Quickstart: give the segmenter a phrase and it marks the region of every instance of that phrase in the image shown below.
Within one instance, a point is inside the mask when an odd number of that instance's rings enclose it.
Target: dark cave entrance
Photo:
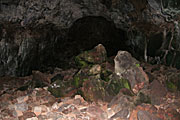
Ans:
[[[106,48],[108,57],[116,55],[119,50],[129,51],[134,57],[138,58],[144,55],[139,53],[143,53],[144,48],[143,40],[144,40],[142,36],[139,43],[134,38],[134,43],[138,43],[134,45],[126,31],[120,29],[115,26],[114,22],[110,21],[103,17],[98,16],[89,16],[78,19],[74,22],[70,28],[64,29],[58,27],[53,24],[47,24],[25,29],[21,28],[15,28],[16,31],[11,31],[14,26],[12,25],[7,26],[8,34],[12,36],[16,34],[22,36],[22,41],[27,43],[20,46],[27,48],[16,58],[18,65],[16,68],[13,68],[15,64],[3,66],[4,64],[1,63],[3,67],[1,67],[2,71],[3,71],[2,76],[8,74],[9,70],[7,69],[12,69],[11,71],[14,76],[23,76],[30,75],[33,70],[39,70],[43,72],[51,70],[56,67],[64,69],[68,69],[69,68],[74,67],[74,57],[85,50],[89,50],[93,48],[99,44],[103,44]],[[156,42],[163,38],[159,35],[156,36],[152,37],[149,43],[148,50],[148,55],[154,57],[157,50],[161,45],[161,42]],[[13,46],[13,52],[10,53],[10,55],[17,55],[19,46]],[[6,41],[10,40],[12,41],[17,38],[7,36]],[[8,53],[7,56],[3,56],[3,59],[8,59]],[[12,60],[13,64],[15,60]],[[28,44],[28,46],[25,45]]]
[[[34,45],[32,53],[23,63],[21,61],[21,65],[18,69],[19,73],[18,74],[17,72],[18,76],[23,76],[31,74],[32,69],[33,70],[39,70],[43,72],[51,70],[56,67],[59,67],[63,69],[67,69],[73,67],[74,67],[74,57],[80,53],[86,50],[89,50],[93,48],[99,44],[103,44],[103,45],[106,49],[108,57],[111,56],[115,56],[119,50],[128,50],[128,46],[124,43],[128,40],[126,32],[121,29],[116,28],[115,24],[111,21],[109,21],[105,18],[104,17],[88,16],[89,17],[84,17],[79,19],[74,22],[70,28],[66,29],[60,29],[56,26],[52,25],[53,24],[41,26],[35,30],[33,28],[32,31],[34,32],[35,36],[39,35],[39,37],[34,37],[35,41],[38,41],[37,45]]]
[[[99,44],[103,44],[105,47],[107,51],[108,56],[113,56],[117,54],[118,50],[127,50],[127,46],[125,44],[126,39],[127,41],[127,36],[126,32],[120,29],[116,28],[115,24],[112,22],[105,19],[104,17],[89,16],[87,17],[81,18],[74,22],[74,23],[69,30],[68,34],[69,40],[69,42],[71,42],[75,48],[74,48],[76,51],[75,55],[82,51],[91,49],[97,45]]]
[[[56,67],[59,67],[63,69],[68,69],[74,66],[74,57],[80,53],[84,51],[89,50],[93,48],[99,44],[103,44],[107,51],[108,57],[116,55],[119,50],[123,50],[128,51],[132,54],[132,56],[138,59],[143,58],[144,46],[143,42],[143,38],[141,39],[142,43],[140,43],[135,46],[130,42],[130,38],[127,36],[127,32],[123,30],[116,27],[114,22],[110,21],[103,17],[98,16],[88,16],[79,19],[74,22],[70,28],[66,29],[59,29],[58,27],[51,24],[49,25],[45,25],[36,30],[32,29],[36,37],[38,33],[39,37],[38,38],[34,37],[34,41],[39,41],[33,47],[32,52],[31,50],[31,55],[27,57],[25,61],[21,62],[17,75],[20,76],[30,75],[32,70],[39,70],[43,72],[51,70]],[[161,35],[156,35],[151,38],[148,47],[148,55],[154,57],[157,50],[161,46],[161,42],[156,42],[161,39]],[[130,49],[134,47],[136,49]]]

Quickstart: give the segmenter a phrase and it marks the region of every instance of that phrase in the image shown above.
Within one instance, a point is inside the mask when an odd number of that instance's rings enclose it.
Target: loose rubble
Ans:
[[[120,50],[114,60],[115,62],[115,70],[112,69],[113,64],[107,59],[105,48],[101,45],[99,45],[92,50],[88,51],[76,57],[77,68],[73,68],[66,70],[56,68],[53,73],[43,73],[39,71],[33,71],[33,75],[19,78],[11,77],[4,77],[0,79],[1,83],[0,87],[1,91],[0,100],[0,120],[73,120],[180,120],[180,96],[178,80],[179,71],[173,68],[157,65],[152,65],[145,63],[141,64],[136,60],[127,52]],[[10,85],[8,82],[15,83]]]

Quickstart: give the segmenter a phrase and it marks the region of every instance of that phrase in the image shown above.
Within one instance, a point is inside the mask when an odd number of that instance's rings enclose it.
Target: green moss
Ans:
[[[136,67],[140,67],[140,64],[136,64]]]
[[[92,60],[91,56],[89,56],[89,52],[88,51],[84,51],[84,52],[75,57],[75,61],[77,65],[81,68],[88,66],[88,63],[92,63],[93,62],[93,58]]]
[[[167,85],[168,90],[173,92],[177,91],[177,86],[172,82],[167,80],[166,83],[166,87]]]
[[[81,79],[79,75],[75,75],[74,78],[74,80],[72,84],[73,85],[77,88],[81,87],[83,83],[83,82],[88,80],[88,78],[83,78]]]
[[[77,89],[79,86],[80,79],[79,76],[75,76],[74,79],[74,84]]]
[[[111,78],[111,81],[107,88],[109,93],[109,94],[113,95],[117,95],[122,88],[126,88],[130,90],[131,92],[131,87],[129,81],[126,79],[120,78],[122,79],[116,78]]]
[[[76,63],[78,67],[82,68],[88,66],[88,63],[81,59],[80,56],[76,56],[75,59],[75,63]]]
[[[131,90],[131,87],[129,81],[125,79],[122,79],[123,87],[128,89]]]
[[[88,78],[84,78],[83,81],[83,82],[88,80]]]

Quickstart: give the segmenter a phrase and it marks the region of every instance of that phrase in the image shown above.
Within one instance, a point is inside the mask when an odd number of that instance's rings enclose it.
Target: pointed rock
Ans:
[[[115,64],[115,73],[121,77],[125,79],[129,80],[129,81],[131,85],[131,87],[134,93],[138,93],[139,90],[143,88],[149,83],[149,79],[145,72],[143,70],[140,66],[140,64],[136,59],[132,57],[130,53],[126,51],[118,51],[118,54],[116,56],[114,60]]]

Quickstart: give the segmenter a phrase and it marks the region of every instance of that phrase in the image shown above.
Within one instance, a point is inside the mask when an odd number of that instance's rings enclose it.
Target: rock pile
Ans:
[[[21,78],[8,77],[8,79],[5,77],[1,78],[1,82],[5,80],[15,84],[11,86],[4,82],[0,86],[1,91],[0,102],[0,119],[5,120],[180,120],[180,99],[178,70],[158,65],[150,65],[146,63],[141,64],[126,51],[119,51],[117,55],[114,59],[114,68],[113,65],[113,59],[107,58],[105,49],[103,45],[100,44],[93,49],[82,53],[76,56],[75,60],[77,67],[66,70],[56,68],[53,73],[43,73],[39,71],[33,71],[33,75]]]

